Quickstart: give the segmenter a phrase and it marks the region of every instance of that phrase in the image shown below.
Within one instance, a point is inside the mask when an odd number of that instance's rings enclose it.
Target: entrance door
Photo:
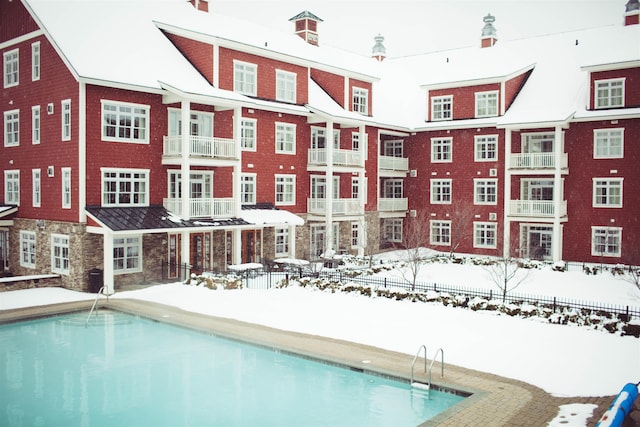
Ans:
[[[211,249],[211,233],[192,233],[190,236],[190,253],[192,269],[191,272],[196,274],[200,274],[204,271],[211,271],[211,258],[212,254]]]
[[[325,241],[326,235],[325,226],[320,224],[316,225],[311,225],[310,252],[310,256],[311,260],[314,260],[320,258],[320,256],[325,250]]]
[[[261,234],[261,230],[242,230],[242,263],[260,263],[262,260]]]
[[[169,234],[168,239],[168,278],[178,278],[182,279],[181,268],[181,235],[177,234]]]
[[[529,226],[524,229],[524,239],[526,243],[523,246],[526,252],[525,256],[531,259],[542,260],[551,258],[552,240],[552,229],[549,227]]]

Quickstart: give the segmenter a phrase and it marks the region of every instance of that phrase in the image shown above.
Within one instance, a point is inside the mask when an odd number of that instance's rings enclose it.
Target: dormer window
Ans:
[[[352,110],[355,112],[366,115],[368,114],[368,90],[363,88],[353,87],[352,90]]]
[[[449,95],[447,96],[443,96],[433,97],[431,100],[431,120],[433,121],[452,120],[452,112],[453,96]]]
[[[276,70],[276,100],[284,102],[295,103],[296,99],[296,75],[297,74],[280,70]]]
[[[257,81],[256,77],[257,73],[257,65],[238,61],[234,61],[234,91],[240,93],[251,96],[256,96],[257,92]]]
[[[482,117],[494,117],[498,115],[498,91],[491,91],[489,92],[479,92],[475,94],[475,117],[479,118]]]
[[[617,79],[599,80],[595,81],[595,108],[598,109],[607,108],[624,107],[624,78]]]

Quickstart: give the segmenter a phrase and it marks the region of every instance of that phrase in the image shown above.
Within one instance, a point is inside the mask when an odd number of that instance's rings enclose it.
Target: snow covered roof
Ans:
[[[240,213],[239,217],[248,223],[259,225],[292,225],[299,226],[304,225],[304,220],[300,217],[286,210],[274,209],[242,209]]]

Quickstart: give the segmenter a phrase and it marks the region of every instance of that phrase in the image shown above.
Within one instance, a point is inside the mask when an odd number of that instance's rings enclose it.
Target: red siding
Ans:
[[[625,78],[625,97],[624,106],[628,108],[635,107],[640,107],[640,67],[616,70],[597,72],[591,73],[590,102],[590,108],[593,109],[595,104],[595,81],[599,80],[621,78]]]
[[[344,99],[345,78],[342,76],[319,70],[315,69],[311,69],[311,78],[341,106],[348,106],[349,102]]]
[[[505,112],[509,108],[526,82],[532,71],[528,71],[511,79],[505,82]]]
[[[4,0],[1,5],[0,14],[4,17],[11,17],[11,19],[3,19],[2,24],[0,27],[0,43],[8,41],[25,34],[38,30],[38,26],[20,0],[8,1]]]
[[[189,61],[207,80],[211,84],[213,84],[213,47],[209,44],[189,39],[165,32],[166,36]]]
[[[497,90],[498,92],[500,90],[500,84],[485,84],[487,85],[482,85],[466,87],[443,89],[429,91],[429,109],[431,106],[431,100],[433,97],[453,95],[453,120],[468,119],[475,117],[475,93]],[[500,111],[500,94],[498,93],[498,111]]]

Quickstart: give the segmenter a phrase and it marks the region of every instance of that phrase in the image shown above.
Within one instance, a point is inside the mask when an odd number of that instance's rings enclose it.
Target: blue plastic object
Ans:
[[[596,427],[620,427],[622,424],[626,416],[628,416],[639,393],[638,389],[638,385],[630,383],[625,385],[596,425]]]

